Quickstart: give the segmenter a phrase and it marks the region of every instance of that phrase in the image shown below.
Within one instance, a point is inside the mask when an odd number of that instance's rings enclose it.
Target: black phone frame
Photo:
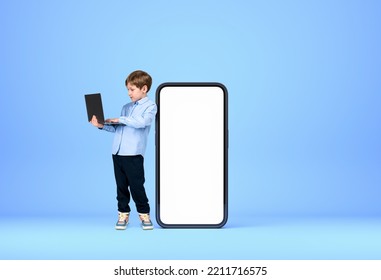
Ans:
[[[223,84],[215,82],[167,82],[159,85],[156,91],[156,102],[158,109],[155,121],[155,139],[156,179],[155,189],[156,193],[155,197],[156,203],[156,220],[159,225],[164,228],[221,228],[227,223],[228,217],[228,145],[229,138],[228,123],[228,93],[227,89]],[[217,87],[221,88],[224,96],[223,100],[224,100],[223,108],[224,112],[224,130],[223,134],[224,140],[224,157],[223,155],[224,161],[223,196],[223,220],[217,224],[168,224],[161,221],[160,216],[160,93],[163,88],[168,87]]]

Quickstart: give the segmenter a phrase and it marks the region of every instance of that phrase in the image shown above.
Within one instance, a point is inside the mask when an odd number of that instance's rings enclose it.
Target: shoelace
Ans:
[[[147,223],[151,222],[150,221],[148,214],[140,214],[140,218],[143,222]]]
[[[128,218],[128,214],[124,213],[119,213],[119,221],[125,222],[124,221]]]

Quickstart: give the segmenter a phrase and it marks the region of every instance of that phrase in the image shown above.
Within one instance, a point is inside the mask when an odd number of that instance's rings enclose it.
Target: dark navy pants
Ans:
[[[144,172],[144,159],[142,155],[128,156],[113,155],[114,173],[117,187],[117,191],[118,211],[123,212],[130,212],[130,208],[129,204],[131,195],[135,203],[138,213],[150,213],[150,208],[144,186],[145,181]]]

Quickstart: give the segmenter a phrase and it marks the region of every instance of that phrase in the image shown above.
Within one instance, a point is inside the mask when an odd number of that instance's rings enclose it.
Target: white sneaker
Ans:
[[[154,228],[152,222],[151,222],[149,214],[143,214],[139,213],[139,217],[141,221],[141,225],[143,230],[152,230]]]
[[[129,221],[129,213],[126,213],[118,212],[118,220],[115,227],[118,230],[125,230]]]

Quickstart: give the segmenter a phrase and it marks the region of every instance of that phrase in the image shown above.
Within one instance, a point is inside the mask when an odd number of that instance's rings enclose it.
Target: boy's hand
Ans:
[[[109,119],[106,119],[105,122],[114,123],[119,123],[119,118],[113,118]]]
[[[103,124],[98,123],[98,121],[95,115],[94,114],[90,122],[90,123],[96,127],[101,128],[105,127],[104,126]]]

